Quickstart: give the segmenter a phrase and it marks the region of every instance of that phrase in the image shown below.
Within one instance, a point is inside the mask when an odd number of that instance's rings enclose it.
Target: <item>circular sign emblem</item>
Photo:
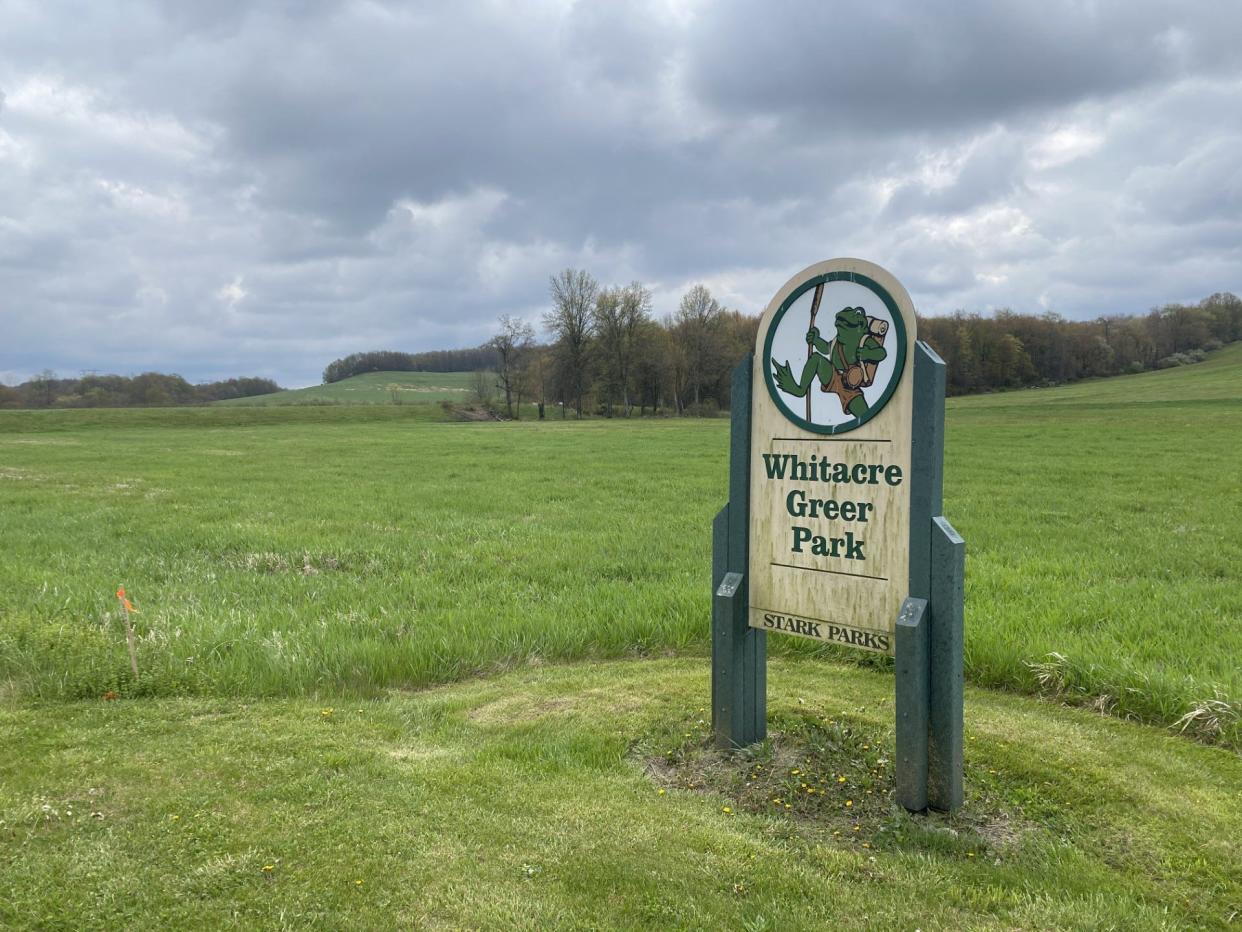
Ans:
[[[839,434],[853,430],[876,416],[894,393],[905,367],[907,328],[897,305],[887,290],[867,276],[843,270],[815,276],[798,286],[778,309],[767,332],[763,355],[764,378],[774,403],[788,419],[804,429],[823,434]]]

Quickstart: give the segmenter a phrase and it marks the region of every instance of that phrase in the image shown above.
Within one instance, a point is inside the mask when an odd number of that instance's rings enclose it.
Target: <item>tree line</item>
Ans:
[[[329,363],[323,373],[323,383],[328,384],[364,373],[390,371],[419,372],[469,372],[496,368],[495,352],[488,342],[478,347],[448,350],[438,350],[416,353],[385,350],[355,353]]]
[[[520,416],[522,402],[557,406],[563,415],[711,414],[728,408],[732,368],[753,347],[759,317],[724,308],[701,283],[688,289],[673,314],[656,318],[650,290],[637,281],[623,286],[603,286],[586,270],[567,269],[549,279],[550,309],[542,318],[550,342],[538,344],[531,324],[510,316],[501,317],[499,334],[479,347],[414,353],[383,351],[353,354],[330,363],[323,374],[326,383],[373,371],[475,372],[474,393],[479,402],[490,405],[498,392],[510,417]],[[1183,365],[1202,359],[1206,352],[1242,338],[1242,298],[1220,291],[1192,305],[1168,304],[1141,315],[1114,314],[1087,321],[1069,321],[1054,313],[1019,314],[1005,308],[988,315],[959,312],[943,317],[918,317],[919,334],[947,361],[947,390],[953,395],[1041,385]],[[0,384],[0,408],[149,406],[197,404],[280,391],[270,378],[236,378],[192,386],[178,375],[149,372],[137,376],[95,375],[63,379],[48,369],[14,388]]]
[[[919,317],[918,337],[927,341],[947,362],[947,390],[952,395],[1058,383],[1183,365],[1201,360],[1205,353],[1242,338],[1242,299],[1226,291],[1212,295],[1193,305],[1171,303],[1142,315],[1110,315],[1087,321],[1069,321],[1052,312],[1032,316],[1002,309],[988,316],[959,312],[946,317]]]
[[[77,378],[59,378],[52,370],[45,370],[33,378],[14,387],[0,385],[0,408],[44,408],[61,407],[74,408],[193,405],[228,399],[267,394],[282,390],[272,379],[252,377],[235,378],[207,383],[191,384],[179,375],[150,372],[131,377],[116,375],[88,375]]]
[[[550,279],[551,308],[542,320],[551,342],[537,345],[531,325],[508,316],[501,318],[501,333],[488,344],[497,352],[496,383],[510,417],[527,398],[542,407],[550,399],[564,412],[627,416],[633,413],[711,414],[728,407],[732,368],[753,346],[759,318],[723,308],[704,285],[694,285],[682,298],[676,312],[660,320],[653,317],[650,291],[640,283],[604,288],[585,270],[566,269]],[[958,313],[943,317],[918,317],[918,333],[946,360],[948,393],[961,394],[1058,383],[1188,364],[1201,360],[1207,352],[1242,338],[1242,299],[1223,291],[1192,305],[1169,304],[1143,315],[1114,314],[1087,321],[1069,321],[1054,313],[1020,314],[1004,308],[989,315]],[[476,379],[482,401],[488,389]]]
[[[550,279],[551,308],[542,319],[551,341],[538,345],[531,324],[509,316],[501,317],[500,333],[488,343],[496,353],[496,386],[503,398],[507,415],[520,415],[521,400],[535,401],[542,417],[547,403],[556,404],[564,418],[568,413],[625,416],[670,411],[677,414],[710,414],[729,406],[731,370],[754,342],[758,319],[723,307],[704,285],[694,285],[682,298],[676,311],[660,320],[654,316],[651,291],[640,282],[604,287],[585,270],[567,269]],[[480,401],[486,401],[484,380],[476,379]]]

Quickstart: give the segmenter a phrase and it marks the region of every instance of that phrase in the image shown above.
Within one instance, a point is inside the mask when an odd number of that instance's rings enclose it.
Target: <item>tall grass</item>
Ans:
[[[430,406],[0,412],[0,690],[36,698],[95,696],[105,693],[263,695],[359,693],[438,682],[523,661],[708,649],[709,523],[726,494],[727,422],[696,421],[468,424],[428,423]],[[1202,366],[1056,389],[954,400],[948,412],[946,511],[968,541],[967,672],[975,683],[1053,694],[1239,746],[1242,638],[1242,351],[1234,346]],[[132,682],[113,593],[123,583],[135,602],[141,679]],[[772,638],[775,652],[814,652],[814,644]]]

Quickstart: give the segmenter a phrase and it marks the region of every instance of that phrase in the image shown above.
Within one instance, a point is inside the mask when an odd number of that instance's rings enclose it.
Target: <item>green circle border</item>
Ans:
[[[773,401],[786,418],[804,430],[827,435],[847,433],[865,424],[881,412],[895,391],[904,375],[907,350],[907,333],[904,319],[895,301],[886,289],[868,276],[848,271],[835,271],[812,277],[798,286],[782,304],[775,314],[765,336],[763,357],[764,379]],[[792,412],[783,400],[774,383],[771,366],[771,347],[775,333],[787,309],[805,292],[816,285],[834,281],[846,281],[862,285],[880,297],[892,317],[898,337],[895,375],[881,396],[865,415],[834,425],[815,424]]]

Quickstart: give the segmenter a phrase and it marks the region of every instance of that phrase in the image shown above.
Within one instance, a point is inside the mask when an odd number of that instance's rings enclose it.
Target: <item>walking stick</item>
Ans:
[[[810,313],[810,321],[808,330],[814,328],[824,289],[824,283],[820,282],[815,288]],[[810,423],[812,415],[812,386],[808,384],[806,398],[806,420]],[[807,359],[809,363],[814,353],[814,343],[808,340]]]

